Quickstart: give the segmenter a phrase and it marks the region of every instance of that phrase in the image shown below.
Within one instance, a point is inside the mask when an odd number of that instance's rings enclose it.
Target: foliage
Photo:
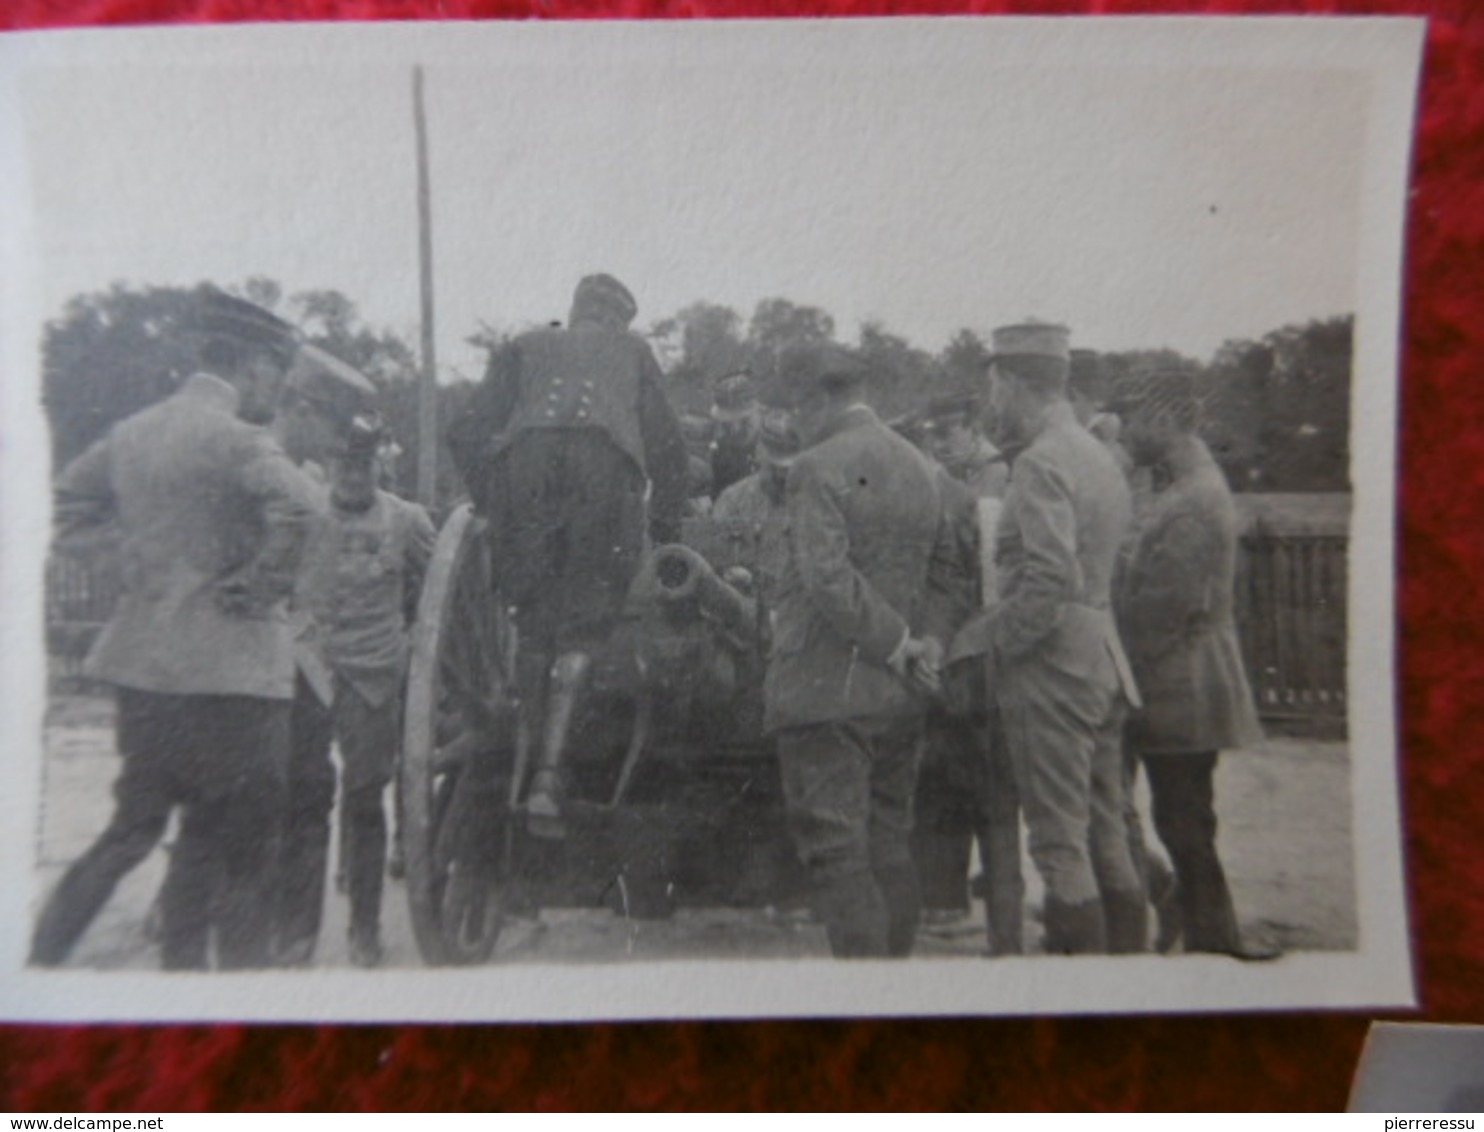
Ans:
[[[1205,406],[1204,433],[1235,488],[1251,492],[1342,491],[1348,488],[1350,388],[1353,319],[1348,316],[1281,327],[1256,340],[1228,340],[1205,365],[1162,347],[1107,354],[1102,358],[1111,386],[1131,371],[1180,363],[1197,372]],[[168,395],[195,366],[194,344],[188,331],[192,288],[128,287],[117,283],[106,291],[75,296],[45,328],[42,347],[43,391],[58,466],[74,457],[115,422]],[[653,325],[647,333],[666,370],[667,392],[678,411],[704,425],[717,379],[745,367],[762,379],[771,373],[780,352],[794,344],[838,341],[835,320],[823,309],[776,297],[759,302],[749,318],[723,305],[698,300]],[[258,276],[230,289],[292,320],[309,340],[363,370],[381,389],[383,409],[402,452],[397,469],[400,490],[413,490],[417,460],[417,354],[398,334],[366,326],[351,298],[328,288],[286,295],[278,283]],[[988,346],[973,329],[961,329],[935,355],[873,320],[861,325],[854,347],[869,369],[868,398],[886,418],[916,409],[941,390],[984,389]],[[438,385],[439,420],[446,423],[472,396],[474,384],[461,381]],[[460,493],[457,478],[445,457],[438,468],[438,496],[445,504]],[[494,349],[508,337],[481,325],[469,340]]]

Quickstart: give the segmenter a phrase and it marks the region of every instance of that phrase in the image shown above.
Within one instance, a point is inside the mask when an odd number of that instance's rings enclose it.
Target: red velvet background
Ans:
[[[1368,1017],[1303,1015],[1114,1019],[705,1023],[560,1026],[264,1027],[0,1027],[0,1108],[29,1110],[738,1108],[1331,1109],[1343,1107]],[[1400,699],[1408,863],[1424,1019],[1484,1023],[1484,656],[1475,643],[1484,622],[1484,403],[1478,378],[1484,364],[1484,15],[1462,0],[1249,0],[1037,3],[1008,0],[6,0],[0,28],[254,20],[589,17],[655,18],[1035,13],[1388,14],[1430,16],[1409,227],[1402,403],[1400,559]]]

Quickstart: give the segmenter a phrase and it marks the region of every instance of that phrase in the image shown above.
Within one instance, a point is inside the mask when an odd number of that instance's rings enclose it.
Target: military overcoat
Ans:
[[[237,419],[238,392],[214,375],[196,374],[168,399],[121,422],[63,472],[55,489],[58,546],[91,539],[102,527],[116,528],[121,556],[122,594],[87,663],[88,674],[102,681],[147,692],[291,698],[293,689],[293,647],[285,606],[318,503],[313,484],[299,472],[267,432]]]
[[[1131,719],[1130,737],[1140,751],[1150,753],[1208,752],[1241,747],[1260,740],[1262,735],[1242,660],[1233,612],[1233,589],[1237,544],[1237,516],[1224,476],[1203,443],[1196,441],[1192,468],[1151,496],[1118,586],[1117,613],[1126,647],[1144,700],[1144,710]]]
[[[923,699],[888,667],[888,661],[909,634],[948,639],[953,613],[942,563],[952,555],[935,470],[913,446],[886,427],[868,407],[849,408],[832,432],[802,453],[791,468],[787,488],[788,559],[781,578],[774,616],[773,648],[765,686],[766,730],[870,717],[899,717],[924,711]]]
[[[1130,525],[1131,501],[1124,477],[1105,448],[1076,421],[1069,404],[1055,404],[1044,429],[1016,460],[995,539],[999,597],[992,619],[993,644],[1002,670],[1039,663],[1124,696],[1131,704],[1139,699],[1111,612],[1111,588],[1119,551]]]

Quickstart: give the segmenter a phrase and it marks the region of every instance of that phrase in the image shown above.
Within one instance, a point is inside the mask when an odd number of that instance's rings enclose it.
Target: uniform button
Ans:
[[[594,384],[591,380],[583,382],[583,388],[587,390],[591,390],[594,388]]]
[[[552,386],[560,388],[564,383],[564,379],[560,378],[554,378],[552,381]]]

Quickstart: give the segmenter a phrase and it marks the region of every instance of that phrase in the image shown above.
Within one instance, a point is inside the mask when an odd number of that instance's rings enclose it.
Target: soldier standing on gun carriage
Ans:
[[[488,520],[494,582],[501,599],[512,608],[521,641],[519,683],[524,737],[539,746],[527,804],[528,827],[540,837],[564,835],[562,755],[574,710],[590,671],[592,655],[618,618],[645,552],[646,532],[655,545],[676,541],[685,498],[687,453],[678,422],[663,393],[659,367],[648,345],[627,330],[638,310],[629,289],[610,275],[586,276],[575,289],[569,327],[532,330],[494,354],[471,409],[449,430],[449,447],[478,510]]]

